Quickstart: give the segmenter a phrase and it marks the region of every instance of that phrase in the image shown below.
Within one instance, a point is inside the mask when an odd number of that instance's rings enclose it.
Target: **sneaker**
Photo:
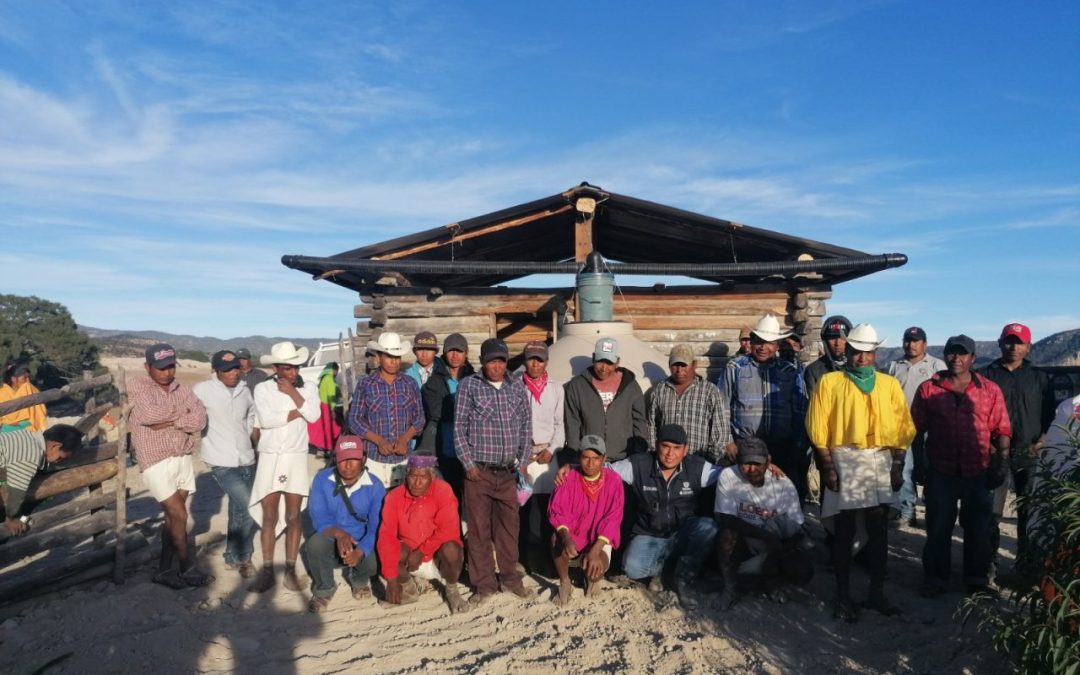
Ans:
[[[247,589],[249,592],[258,593],[263,593],[274,587],[276,583],[276,578],[272,568],[265,566],[260,569]]]

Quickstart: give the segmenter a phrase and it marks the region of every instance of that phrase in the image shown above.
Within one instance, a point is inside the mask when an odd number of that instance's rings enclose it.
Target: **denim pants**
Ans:
[[[685,521],[673,537],[663,538],[640,534],[633,537],[623,555],[623,570],[630,579],[638,579],[660,575],[669,557],[676,559],[675,575],[684,579],[691,579],[697,575],[706,558],[713,549],[718,530],[718,526],[712,518],[702,517],[692,517]]]
[[[374,550],[362,557],[355,567],[350,568],[343,565],[338,554],[335,538],[317,532],[306,539],[301,549],[301,554],[305,568],[312,580],[312,591],[314,596],[322,598],[330,598],[336,590],[336,582],[334,578],[334,570],[339,567],[343,567],[343,578],[353,588],[366,587],[370,579],[379,571]]]
[[[905,519],[909,519],[914,518],[917,501],[917,489],[913,477],[914,464],[915,462],[914,452],[909,448],[907,453],[906,453],[902,472],[903,482],[899,495],[901,516]]]
[[[951,571],[952,534],[957,517],[958,502],[960,524],[963,529],[963,576],[965,584],[981,586],[988,584],[988,572],[991,559],[990,530],[993,518],[992,505],[992,491],[987,488],[987,471],[972,477],[951,476],[942,473],[931,467],[927,467],[924,493],[927,535],[922,557],[926,583],[943,588],[947,585]]]
[[[253,464],[248,466],[230,467],[210,466],[211,474],[222,490],[226,493],[229,502],[226,546],[223,558],[227,564],[237,564],[250,561],[253,550],[253,538],[257,527],[250,515],[249,506],[256,468]]]

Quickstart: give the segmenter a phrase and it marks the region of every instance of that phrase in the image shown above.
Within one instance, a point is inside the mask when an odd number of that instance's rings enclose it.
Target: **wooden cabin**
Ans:
[[[496,335],[508,343],[512,354],[530,340],[557,340],[562,326],[579,318],[573,273],[593,250],[599,251],[615,273],[614,320],[631,322],[635,335],[665,355],[676,343],[689,343],[705,360],[710,378],[737,349],[740,326],[752,325],[769,311],[803,338],[803,360],[814,359],[820,350],[819,330],[834,284],[907,262],[902,254],[875,255],[753,227],[613,193],[585,183],[561,193],[481,216],[321,258],[284,255],[283,264],[358,292],[360,303],[355,305],[357,343],[362,344],[388,330],[410,337],[422,330],[432,330],[441,340],[451,333],[463,333],[475,355],[482,340]],[[541,288],[506,285],[539,270],[567,271],[564,285]],[[622,286],[623,272],[657,279],[654,286]],[[670,276],[657,276],[677,268],[683,280]]]

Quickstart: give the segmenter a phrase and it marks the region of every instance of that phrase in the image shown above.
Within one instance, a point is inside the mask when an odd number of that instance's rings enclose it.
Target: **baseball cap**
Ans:
[[[669,365],[682,364],[688,366],[694,364],[695,360],[694,354],[692,348],[686,344],[678,344],[673,347],[669,354]]]
[[[527,343],[524,348],[523,352],[523,356],[525,360],[532,358],[537,358],[547,363],[549,356],[549,352],[547,344],[543,341],[535,340]]]
[[[737,463],[759,463],[763,464],[768,463],[769,453],[766,443],[761,438],[754,437],[736,440],[737,450]]]
[[[619,359],[619,344],[616,339],[604,337],[599,339],[595,344],[594,350],[593,361],[599,361],[604,360],[615,364]]]
[[[222,350],[213,354],[211,358],[211,365],[213,370],[219,372],[226,372],[240,367],[238,355],[233,352],[228,350]]]
[[[145,351],[145,358],[147,364],[156,369],[163,369],[175,365],[176,361],[176,351],[172,346],[166,343],[158,343],[148,347]]]
[[[961,333],[960,335],[952,336],[947,339],[945,346],[945,352],[959,348],[963,349],[966,353],[974,355],[975,353],[975,343],[972,338]]]
[[[851,321],[844,316],[840,315],[835,315],[827,318],[822,324],[821,335],[823,339],[839,337],[846,338],[852,327]]]
[[[1011,336],[1016,337],[1024,344],[1031,344],[1031,332],[1029,327],[1023,324],[1017,323],[1011,323],[1004,326],[999,339],[1002,340]]]
[[[660,442],[666,441],[675,443],[679,445],[685,445],[688,441],[686,431],[681,425],[675,424],[667,424],[660,427],[657,433],[657,441]]]
[[[342,435],[335,444],[334,453],[335,464],[346,460],[353,459],[364,459],[366,455],[362,439],[354,435]]]
[[[602,455],[606,455],[606,444],[603,438],[598,435],[590,434],[581,438],[580,447],[581,451],[588,450],[592,450],[597,452]]]
[[[494,359],[498,359],[509,360],[509,355],[507,345],[503,340],[496,338],[488,338],[481,344],[480,359],[481,364],[485,364]]]
[[[251,353],[247,347],[243,347],[234,351],[237,358],[242,359],[251,360],[252,358]]]
[[[903,341],[927,341],[927,336],[925,331],[921,327],[913,326],[905,330],[903,336]]]
[[[468,352],[468,343],[465,337],[459,333],[454,333],[447,336],[443,343],[443,353],[454,350],[464,352]]]
[[[438,341],[434,333],[427,331],[421,331],[415,335],[413,342],[413,350],[423,349],[438,350]]]

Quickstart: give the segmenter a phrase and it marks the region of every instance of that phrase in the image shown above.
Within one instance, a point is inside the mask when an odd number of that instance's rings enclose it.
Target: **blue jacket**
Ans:
[[[378,479],[365,470],[358,480],[356,487],[349,498],[359,519],[353,517],[349,512],[342,498],[343,493],[334,494],[335,484],[335,467],[329,467],[318,472],[312,484],[308,500],[308,509],[315,531],[320,533],[328,527],[335,526],[349,533],[358,543],[365,556],[374,554],[382,503],[385,496],[385,489]]]

